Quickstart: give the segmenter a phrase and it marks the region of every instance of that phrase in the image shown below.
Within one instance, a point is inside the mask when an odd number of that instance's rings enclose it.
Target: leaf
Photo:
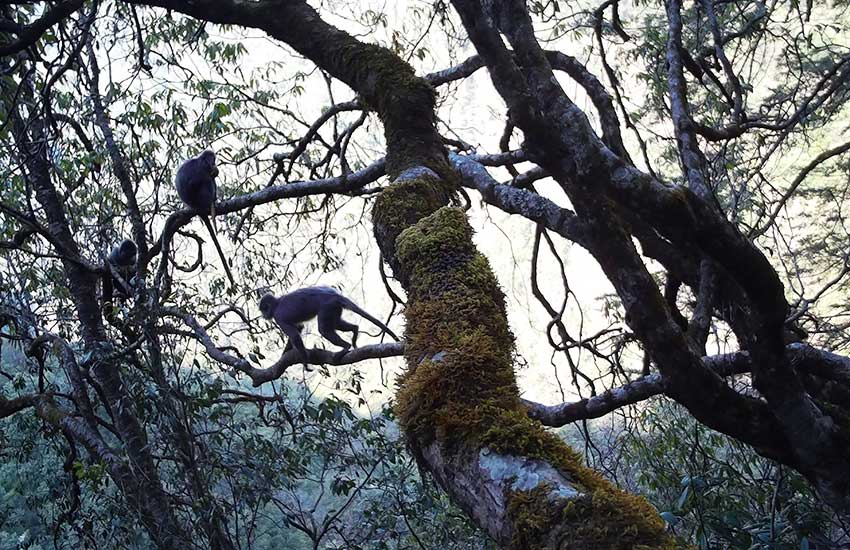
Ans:
[[[676,504],[676,509],[682,510],[690,494],[690,487],[686,486],[682,492]]]
[[[660,512],[660,515],[665,521],[669,526],[673,527],[681,521],[681,518],[670,511]]]

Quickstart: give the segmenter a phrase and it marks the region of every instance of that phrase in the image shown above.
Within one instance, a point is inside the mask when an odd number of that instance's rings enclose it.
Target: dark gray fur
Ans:
[[[124,267],[133,266],[136,262],[136,258],[138,250],[136,244],[131,239],[124,239],[119,245],[113,248],[107,258],[115,267]]]
[[[175,179],[175,185],[179,196],[184,203],[195,210],[207,227],[231,285],[235,287],[235,281],[230,271],[228,263],[217,239],[214,225],[211,221],[215,216],[215,203],[217,199],[217,187],[215,179],[219,172],[216,166],[216,160],[215,153],[208,149],[196,157],[190,158],[183,163],[178,170]]]
[[[124,239],[118,246],[114,247],[107,257],[107,262],[111,264],[128,285],[132,276],[134,267],[136,263],[138,250],[136,244],[131,239]],[[111,271],[108,266],[105,266],[104,285],[104,294],[110,301],[114,291],[123,297],[129,297],[131,289],[127,288],[124,284],[113,276]]]
[[[289,339],[286,348],[295,347],[306,366],[308,356],[300,334],[305,322],[317,316],[319,332],[322,336],[332,343],[343,348],[335,357],[340,357],[352,347],[356,347],[358,332],[358,326],[344,321],[341,316],[343,309],[350,310],[373,323],[397,341],[400,339],[383,323],[333,288],[319,286],[301,288],[278,298],[268,293],[261,298],[259,306],[262,316],[267,319],[274,319]],[[350,344],[339,336],[338,330],[354,333]]]

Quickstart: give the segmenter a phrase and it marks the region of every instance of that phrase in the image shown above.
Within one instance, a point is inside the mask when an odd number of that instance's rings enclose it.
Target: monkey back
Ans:
[[[277,322],[291,323],[295,324],[304,322],[316,316],[322,306],[344,300],[343,296],[333,288],[321,286],[301,288],[278,298],[274,314]]]
[[[216,198],[216,187],[214,177],[207,163],[199,158],[192,158],[184,162],[178,170],[175,180],[175,184],[179,196],[184,203],[198,211],[208,213]]]

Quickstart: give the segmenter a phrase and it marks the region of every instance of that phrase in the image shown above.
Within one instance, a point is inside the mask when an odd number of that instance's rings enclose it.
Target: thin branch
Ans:
[[[823,152],[816,157],[800,171],[774,208],[764,225],[757,229],[752,230],[749,237],[754,238],[763,235],[772,225],[775,221],[779,213],[798,188],[812,171],[822,163],[834,157],[842,154],[850,150],[850,140],[836,147]]]
[[[185,314],[174,308],[165,308],[163,314],[182,319],[185,324],[190,327],[211,358],[249,376],[255,387],[279,378],[283,375],[288,367],[303,362],[297,350],[291,349],[282,354],[279,360],[267,368],[256,368],[248,361],[240,357],[236,357],[225,352],[215,344],[206,329],[193,316]],[[324,365],[347,365],[370,359],[398,356],[403,354],[404,344],[400,342],[389,342],[380,344],[364,346],[352,349],[340,357],[337,357],[337,352],[323,349],[307,349],[307,364]]]

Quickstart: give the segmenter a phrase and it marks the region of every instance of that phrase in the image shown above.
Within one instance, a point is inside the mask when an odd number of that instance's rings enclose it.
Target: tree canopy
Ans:
[[[850,538],[850,366],[848,188],[850,181],[850,18],[848,2],[605,1],[439,0],[390,6],[368,2],[273,0],[52,0],[0,6],[0,346],[0,455],[22,466],[0,512],[42,534],[37,542],[15,534],[20,546],[97,547],[113,539],[120,547],[505,548],[667,549],[722,540],[730,547],[836,545]],[[377,337],[341,354],[313,335],[306,358],[285,346],[278,326],[259,317],[258,299],[310,284],[333,284],[405,336],[400,343]],[[218,195],[212,218],[237,284],[231,285],[193,210],[179,200],[173,182],[180,163],[208,148],[216,151]],[[753,475],[754,468],[776,483],[751,497],[770,504],[768,528],[754,528],[753,507],[733,505],[720,522],[702,518],[692,532],[677,526],[689,506],[724,506],[711,490]],[[548,355],[550,365],[535,365],[563,403],[546,404],[517,377],[520,366]],[[589,419],[618,418],[616,440],[603,454]],[[606,281],[596,304],[576,290],[588,270]],[[132,239],[139,251],[129,267],[107,259],[122,239]],[[499,232],[528,252],[510,258],[486,245]],[[535,302],[522,305],[504,289],[519,272]],[[522,308],[543,321],[535,330],[516,328]],[[585,452],[564,440],[569,426],[582,428]],[[632,455],[635,469],[610,466],[619,449]],[[691,472],[669,493],[669,474],[679,465]],[[695,453],[722,466],[695,465]]]

